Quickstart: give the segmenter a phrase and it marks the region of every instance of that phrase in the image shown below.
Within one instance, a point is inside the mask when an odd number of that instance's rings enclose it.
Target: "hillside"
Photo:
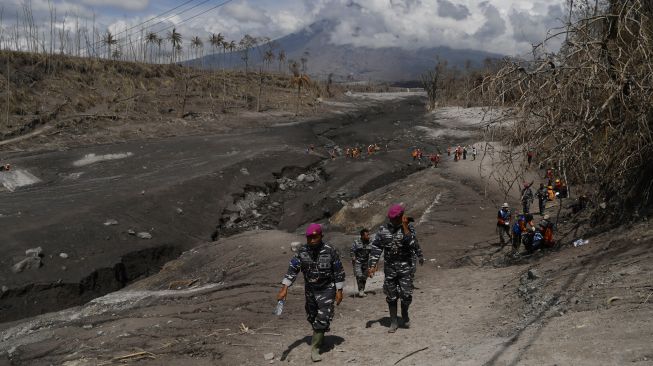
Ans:
[[[297,89],[291,86],[287,75],[267,74],[262,77],[238,71],[205,71],[174,65],[161,65],[77,58],[65,56],[49,56],[17,52],[1,51],[0,56],[0,90],[2,94],[2,116],[0,120],[0,150],[9,149],[33,148],[37,140],[41,149],[68,146],[212,132],[223,132],[236,128],[261,126],[281,118],[305,118],[316,115],[323,110],[317,103],[317,97],[325,97],[322,86],[315,83],[303,89],[301,105],[297,110]],[[32,141],[22,144],[16,140],[32,136]],[[339,93],[335,87],[330,92]]]

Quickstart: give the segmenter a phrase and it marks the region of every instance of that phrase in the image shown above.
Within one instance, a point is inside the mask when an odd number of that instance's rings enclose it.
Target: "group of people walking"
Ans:
[[[364,147],[353,146],[355,147],[346,147],[345,150],[345,157],[348,158],[359,158],[362,156],[362,152],[364,149]],[[377,152],[381,151],[381,147],[376,143],[367,146],[366,151],[367,149],[367,154],[368,156],[372,155]],[[386,149],[387,151],[387,146]]]
[[[471,151],[472,159],[470,160],[476,160],[477,152],[477,148],[474,146],[462,146],[458,145],[458,146],[454,148],[450,147],[447,148],[447,152],[448,156],[451,156],[453,151],[453,159],[457,162],[461,160],[467,160],[467,156]]]
[[[411,157],[413,161],[413,162],[417,162],[417,164],[421,165],[423,157],[424,157],[424,153],[421,148],[414,148],[411,152]],[[432,153],[427,156],[431,167],[435,168],[439,165],[441,158],[440,154],[438,153]]]
[[[535,193],[532,188],[534,181],[523,183],[520,200],[522,207],[522,212],[512,213],[508,203],[504,203],[499,210],[497,216],[497,228],[500,244],[503,248],[509,239],[513,248],[513,254],[518,254],[521,243],[529,254],[539,249],[555,247],[554,233],[555,225],[545,213],[547,203],[568,197],[568,190],[563,180],[554,177],[554,170],[552,168],[547,170],[545,177],[547,184],[541,183]],[[538,202],[538,212],[542,219],[539,224],[534,225],[534,217],[530,209],[535,197]]]
[[[513,215],[508,203],[503,203],[497,214],[497,228],[500,244],[503,248],[509,240],[512,245],[512,255],[518,255],[522,243],[527,253],[532,253],[539,249],[550,248],[555,246],[554,234],[555,226],[548,215],[545,214],[539,223],[535,226],[533,214],[527,213],[521,213],[517,212]]]
[[[381,255],[384,259],[384,281],[383,288],[390,315],[390,324],[389,333],[395,333],[399,327],[399,306],[401,313],[401,324],[406,328],[410,327],[409,309],[412,299],[414,277],[417,263],[423,264],[424,260],[411,219],[405,215],[405,208],[400,205],[392,205],[387,212],[388,221],[378,229],[374,235],[370,236],[370,231],[366,229],[360,230],[360,236],[355,239],[351,249],[352,261],[359,296],[364,297],[366,281],[375,275]],[[316,362],[321,360],[320,349],[324,339],[324,334],[329,331],[330,323],[334,315],[335,305],[339,305],[343,299],[343,290],[345,279],[345,271],[338,252],[334,247],[323,241],[323,233],[321,225],[313,223],[308,226],[306,232],[306,244],[300,247],[291,260],[286,274],[282,281],[282,286],[276,298],[281,301],[286,299],[288,289],[294,282],[301,271],[303,275],[305,284],[305,308],[307,319],[313,330],[311,345],[311,360]]]
[[[395,333],[401,325],[406,328],[410,327],[409,309],[413,299],[413,282],[417,265],[425,262],[412,221],[405,213],[404,206],[392,204],[387,213],[387,222],[373,234],[366,227],[360,231],[350,250],[354,277],[356,278],[357,296],[364,297],[367,280],[375,275],[380,258],[384,258],[384,278],[383,289],[390,316],[389,333]],[[323,230],[321,225],[312,222],[305,231],[306,243],[299,247],[290,262],[277,297],[280,302],[285,301],[289,290],[301,272],[304,278],[305,310],[313,331],[311,343],[311,360],[316,362],[321,360],[320,350],[333,318],[336,306],[343,301],[343,290],[346,276],[344,267],[338,251],[323,240]],[[535,193],[531,188],[534,182],[524,183],[521,192],[522,213],[512,212],[507,202],[502,205],[497,214],[497,227],[501,247],[510,242],[513,248],[513,254],[517,254],[522,243],[528,253],[556,245],[553,237],[555,226],[545,212],[547,202],[567,194],[566,188],[559,179],[554,180],[551,171],[547,171],[547,187],[543,182]],[[466,160],[468,147],[457,146],[454,152],[454,161]],[[530,207],[536,197],[542,219],[536,226]],[[345,157],[360,158],[360,148],[347,148]],[[411,151],[412,160],[421,161],[423,153],[418,147]],[[369,155],[379,150],[378,145],[370,145],[367,150]],[[431,161],[435,167],[439,161],[439,154],[434,154]],[[472,159],[476,159],[476,147],[471,147]],[[446,152],[451,156],[452,150],[451,146]]]

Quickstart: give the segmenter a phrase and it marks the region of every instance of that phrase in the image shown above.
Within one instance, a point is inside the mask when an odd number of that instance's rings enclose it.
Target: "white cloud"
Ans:
[[[196,35],[206,39],[210,33],[222,33],[229,40],[237,41],[245,34],[278,38],[301,29],[322,19],[332,19],[336,25],[330,36],[332,43],[371,47],[395,47],[414,48],[444,46],[474,49],[513,55],[527,53],[531,50],[531,44],[543,39],[548,29],[560,25],[560,19],[564,18],[564,0],[486,0],[351,0],[237,0],[217,9],[205,11],[215,3],[205,5],[152,27],[155,31],[174,24],[186,39]],[[107,6],[134,11],[152,5],[149,0],[69,0],[62,2],[56,1],[58,14],[80,14],[90,20],[93,5]],[[132,17],[119,16],[106,13],[97,13],[96,25],[101,32],[108,28],[115,32],[128,28],[156,15],[151,10]],[[43,24],[47,23],[47,0],[32,0],[33,5],[43,17]],[[6,0],[10,5],[19,6],[21,0]],[[195,19],[182,23],[180,22],[195,14],[202,14]],[[5,14],[10,14],[16,10],[6,9]],[[176,4],[168,4],[162,11]]]
[[[115,7],[116,8],[127,10],[137,11],[146,9],[149,5],[150,1],[148,0],[81,0],[81,3],[86,5],[93,6]]]
[[[245,2],[238,2],[226,6],[222,12],[222,15],[242,23],[265,24],[270,23],[270,18],[266,15],[264,10],[259,8],[252,7],[249,3]]]

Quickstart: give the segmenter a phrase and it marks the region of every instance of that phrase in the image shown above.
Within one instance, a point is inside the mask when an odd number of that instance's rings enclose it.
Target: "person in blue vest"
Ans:
[[[512,238],[513,253],[518,253],[519,248],[521,244],[523,231],[522,230],[525,226],[526,218],[524,214],[520,215],[516,213],[517,218],[512,226],[511,234]]]
[[[506,238],[510,238],[510,223],[512,214],[509,208],[508,202],[503,204],[498,212],[497,217],[497,229],[501,246],[503,247],[506,243]]]

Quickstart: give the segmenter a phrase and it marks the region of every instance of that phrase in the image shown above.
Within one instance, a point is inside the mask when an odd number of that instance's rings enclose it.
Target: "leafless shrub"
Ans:
[[[510,119],[512,125],[501,141],[508,147],[500,158],[506,164],[520,166],[527,148],[535,149],[541,161],[548,166],[555,166],[561,175],[593,200],[597,207],[594,218],[606,221],[616,221],[647,212],[653,205],[653,134],[653,7],[650,0],[635,0],[621,1],[611,0],[603,10],[588,14],[572,22],[556,35],[567,35],[567,40],[557,55],[545,54],[534,61],[508,62],[495,75],[485,78],[481,87],[488,103],[508,108],[501,119],[488,123],[488,134],[495,134],[500,123]],[[543,48],[541,44],[534,47],[534,55]]]

